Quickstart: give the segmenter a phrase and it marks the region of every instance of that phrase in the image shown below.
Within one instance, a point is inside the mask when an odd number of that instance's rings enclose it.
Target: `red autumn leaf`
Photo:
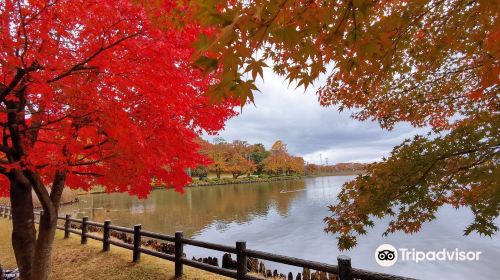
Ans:
[[[27,2],[7,1],[0,10],[2,66],[0,72],[4,83],[0,85],[2,108],[0,118],[5,129],[0,134],[6,141],[2,147],[1,173],[8,175],[12,170],[11,166],[16,163],[39,174],[44,184],[51,184],[56,171],[67,171],[66,186],[87,189],[95,185],[104,185],[107,191],[124,191],[143,197],[149,193],[152,178],[180,191],[190,180],[184,170],[206,161],[197,151],[196,137],[203,131],[213,133],[222,128],[226,120],[236,113],[231,109],[237,103],[229,101],[213,105],[204,93],[214,78],[192,69],[190,62],[193,54],[192,44],[204,30],[193,24],[180,29],[167,19],[173,5],[167,1],[161,8],[162,26],[152,23],[144,7],[123,0],[103,1],[68,0],[64,1],[31,1]],[[17,130],[9,129],[7,110],[18,107]],[[0,194],[7,196],[9,185],[5,180],[0,182]]]

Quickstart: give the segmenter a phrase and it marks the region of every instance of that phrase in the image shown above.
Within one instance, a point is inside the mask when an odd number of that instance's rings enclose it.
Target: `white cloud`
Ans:
[[[334,107],[321,107],[318,102],[315,88],[309,88],[306,92],[301,88],[296,89],[268,70],[265,73],[265,82],[259,81],[258,86],[262,93],[255,92],[255,105],[248,105],[244,107],[241,115],[228,121],[225,130],[218,135],[228,141],[238,140],[245,140],[251,143],[262,143],[269,148],[273,142],[279,139],[283,140],[288,146],[289,151],[293,154],[302,156],[309,162],[320,163],[320,153],[324,162],[327,157],[330,163],[343,162],[370,162],[388,155],[394,146],[400,143],[406,138],[410,138],[419,131],[406,124],[399,125],[391,131],[383,130],[376,122],[360,122],[351,118],[348,111],[340,112]]]

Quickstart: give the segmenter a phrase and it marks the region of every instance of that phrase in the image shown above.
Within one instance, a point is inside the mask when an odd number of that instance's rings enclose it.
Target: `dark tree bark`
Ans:
[[[32,196],[32,188],[29,182],[24,176],[17,174],[12,174],[17,172],[13,171],[9,174],[10,184],[10,198],[12,210],[12,221],[13,225],[12,238],[12,244],[17,264],[19,268],[21,279],[32,279],[31,271],[33,258],[35,250],[36,236],[36,232],[34,224],[34,220]]]
[[[16,170],[9,172],[10,185],[13,229],[12,238],[12,244],[22,280],[44,280],[48,279],[50,273],[52,248],[57,224],[58,210],[67,172],[56,172],[50,195],[37,174],[31,171],[25,171],[24,174]],[[38,239],[36,235],[34,211],[32,197],[32,190],[34,190],[43,206],[43,214],[40,218],[40,223],[38,229]]]
[[[46,280],[49,276],[51,264],[51,257],[54,238],[57,225],[60,200],[64,186],[66,176],[66,172],[57,171],[52,184],[52,190],[47,200],[47,193],[43,192],[39,195],[38,188],[44,188],[41,190],[46,190],[37,174],[30,174],[29,178],[33,181],[37,195],[42,203],[44,211],[40,219],[38,238],[37,238],[32,266],[32,280]]]
[[[32,266],[32,280],[44,280],[49,278],[50,269],[51,265],[51,258],[53,242],[54,240],[57,222],[57,218],[48,217],[50,216],[44,213],[41,217],[39,227],[38,238],[37,238]]]
[[[25,171],[24,174],[14,169],[9,175],[11,185],[10,192],[12,211],[13,230],[12,237],[12,243],[17,263],[19,267],[21,279],[26,280],[45,280],[49,278],[52,248],[56,229],[58,213],[61,195],[63,190],[66,176],[66,172],[56,172],[50,195],[40,179],[37,173],[30,171]],[[42,205],[44,211],[40,219],[37,238],[35,228],[32,195],[32,190],[34,190]]]

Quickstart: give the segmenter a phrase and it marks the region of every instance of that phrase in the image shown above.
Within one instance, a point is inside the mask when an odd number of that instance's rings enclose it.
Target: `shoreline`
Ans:
[[[202,180],[202,181],[197,180],[184,187],[187,188],[202,187],[215,186],[219,186],[235,184],[245,184],[262,183],[266,183],[284,181],[298,180],[302,179],[322,177],[337,176],[355,176],[360,174],[364,171],[348,171],[344,172],[339,172],[327,174],[321,174],[298,176],[280,176],[264,178],[254,177],[246,177],[237,179],[229,178],[222,178],[218,179],[214,178],[211,178],[206,181]],[[108,193],[102,189],[97,189],[86,192],[77,193],[77,196],[92,194],[99,194]],[[152,190],[166,189],[165,186],[153,186]]]
[[[361,171],[357,172],[344,172],[325,174],[308,175],[300,176],[293,175],[289,176],[280,176],[264,178],[254,177],[246,177],[238,179],[228,178],[222,178],[215,182],[213,177],[210,181],[197,181],[190,184],[185,187],[195,187],[212,186],[234,184],[240,184],[261,183],[281,181],[297,180],[302,179],[322,177],[337,176],[353,176],[358,175],[362,173]],[[158,188],[164,188],[162,186]]]

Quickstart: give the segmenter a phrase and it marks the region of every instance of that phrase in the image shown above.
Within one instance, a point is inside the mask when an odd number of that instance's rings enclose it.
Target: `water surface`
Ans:
[[[63,207],[62,212],[71,213],[79,217],[87,215],[93,220],[101,222],[106,219],[111,219],[113,224],[127,226],[142,224],[143,229],[172,235],[177,230],[183,231],[186,236],[199,240],[232,245],[238,240],[246,240],[248,248],[335,264],[338,254],[345,254],[351,257],[353,267],[425,279],[500,279],[500,267],[497,262],[500,257],[500,239],[498,235],[491,238],[476,235],[462,236],[463,230],[472,220],[472,213],[467,209],[444,208],[439,211],[437,220],[425,225],[418,234],[408,235],[398,233],[385,237],[381,236],[388,222],[381,219],[367,235],[360,238],[358,246],[350,251],[338,252],[335,236],[325,233],[323,218],[329,214],[327,206],[334,202],[342,184],[352,176],[333,176],[291,181],[264,183],[187,188],[183,196],[171,190],[154,190],[146,201],[123,194],[98,194],[81,196],[79,203]],[[399,262],[388,268],[379,266],[374,260],[374,252],[377,247],[387,242],[398,248],[414,248],[421,251],[448,249],[483,251],[479,261],[473,262]],[[189,257],[222,256],[219,252],[188,246],[185,250]],[[301,269],[269,262],[268,268],[277,269],[281,272],[297,272]]]

